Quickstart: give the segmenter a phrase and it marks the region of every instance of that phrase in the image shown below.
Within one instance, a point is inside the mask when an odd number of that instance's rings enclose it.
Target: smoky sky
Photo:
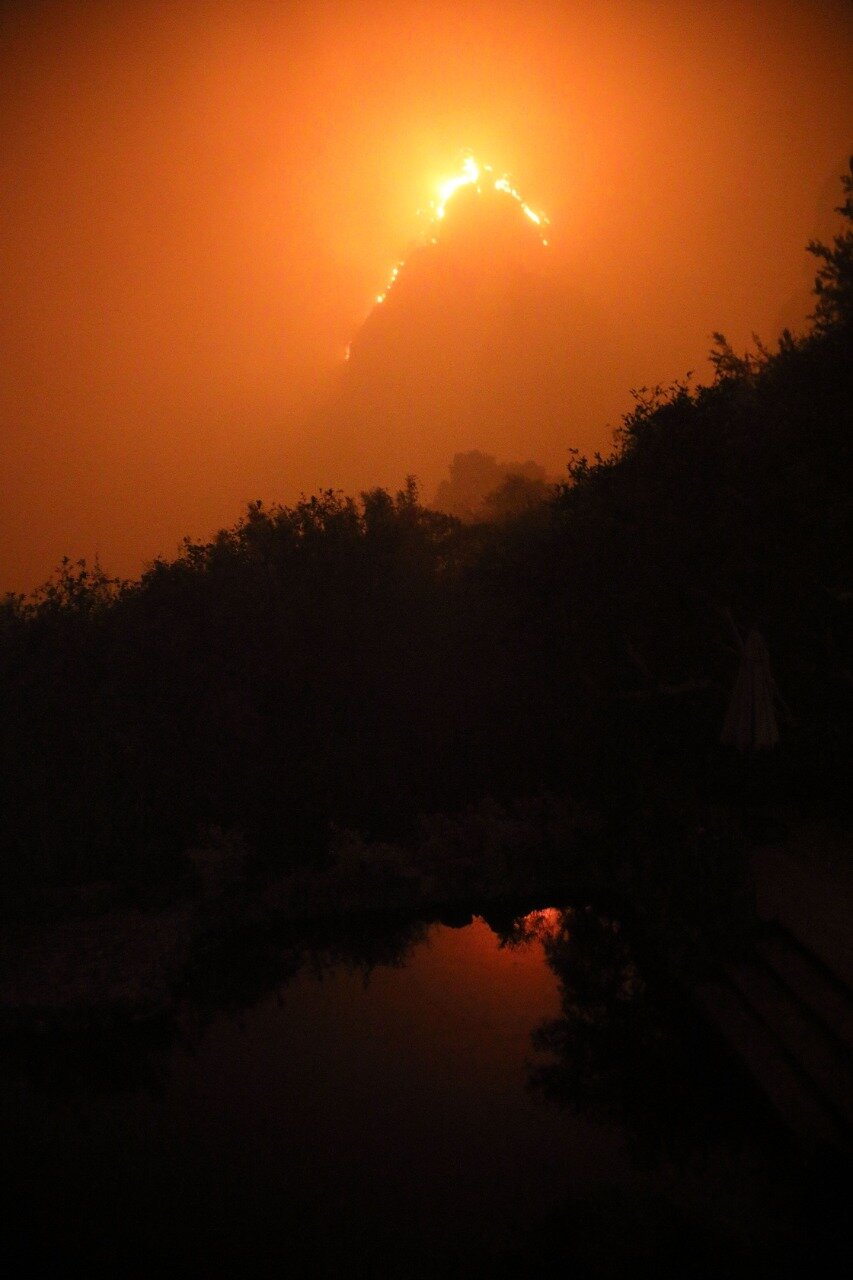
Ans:
[[[737,347],[805,324],[813,266],[803,247],[812,236],[831,237],[850,138],[853,20],[847,3],[613,3],[214,3],[0,4],[0,98],[3,126],[0,344],[0,588],[27,590],[65,555],[99,557],[108,571],[134,575],[156,553],[172,554],[182,534],[205,537],[256,498],[289,501],[316,487],[399,483],[414,470],[429,494],[457,449],[478,448],[562,470],[573,446],[605,450],[634,388],[706,371],[710,333],[721,328]],[[384,403],[412,355],[440,343],[444,311],[430,313],[434,333],[417,335],[413,308],[380,343],[372,313],[395,265],[421,254],[431,235],[430,201],[467,152],[511,177],[526,201],[549,217],[547,257],[528,269],[526,294],[513,270],[500,323],[512,334],[497,386],[436,431],[424,406],[441,401],[441,363],[408,389],[410,414]],[[348,428],[334,419],[361,341],[383,375],[355,398]]]

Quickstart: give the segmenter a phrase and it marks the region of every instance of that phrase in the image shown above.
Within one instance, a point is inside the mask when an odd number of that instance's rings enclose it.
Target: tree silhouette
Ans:
[[[849,171],[841,177],[845,199],[835,210],[845,219],[847,225],[834,238],[831,247],[817,240],[809,241],[808,250],[822,262],[815,282],[815,291],[818,301],[812,316],[817,332],[825,332],[837,326],[849,329],[853,315],[853,156],[849,162]]]

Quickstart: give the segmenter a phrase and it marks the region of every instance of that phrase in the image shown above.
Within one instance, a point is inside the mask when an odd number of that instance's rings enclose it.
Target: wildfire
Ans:
[[[525,937],[536,938],[540,940],[552,940],[558,937],[565,926],[566,913],[555,908],[543,908],[529,913],[523,917],[519,923],[522,932]]]
[[[542,246],[549,245],[543,229],[548,226],[548,220],[544,213],[538,212],[525,202],[507,174],[496,176],[494,169],[488,165],[482,165],[469,153],[462,163],[461,172],[440,182],[437,186],[437,198],[430,202],[429,208],[433,229],[429,243],[437,244],[437,224],[445,218],[448,204],[460,189],[470,186],[480,193],[494,191],[507,195],[515,201],[523,214],[538,230]],[[373,306],[379,306],[384,303],[404,264],[401,260],[394,267],[383,290],[374,297]],[[350,349],[348,345],[343,359],[349,360]]]
[[[473,185],[479,189],[481,170],[479,166],[471,155],[464,160],[462,173],[451,178],[445,180],[438,185],[439,202],[432,205],[436,217],[439,221],[445,217],[447,203],[462,186]]]
[[[526,203],[507,174],[496,177],[493,168],[488,165],[480,165],[472,155],[467,155],[463,163],[462,172],[441,182],[438,186],[438,200],[431,205],[436,221],[444,220],[448,203],[459,190],[466,186],[472,186],[479,192],[493,190],[507,194],[517,202],[525,217],[541,230],[549,222],[543,213],[538,213]],[[547,245],[547,239],[542,235],[542,245]]]

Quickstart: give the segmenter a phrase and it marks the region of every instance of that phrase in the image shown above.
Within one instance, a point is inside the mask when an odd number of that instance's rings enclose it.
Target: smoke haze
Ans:
[[[571,446],[605,450],[633,387],[705,372],[710,332],[722,328],[736,347],[805,323],[813,266],[803,249],[810,236],[830,237],[849,142],[853,21],[847,4],[733,3],[712,14],[699,3],[535,4],[338,3],[303,5],[246,0],[238,3],[6,4],[0,6],[3,204],[0,405],[2,472],[0,588],[26,590],[45,577],[62,555],[100,557],[108,571],[133,575],[157,552],[171,553],[184,533],[205,537],[255,497],[286,501],[321,485],[399,484],[413,470],[429,495],[457,450],[480,449],[562,470]],[[526,200],[549,215],[547,260],[509,272],[514,282],[489,313],[502,333],[512,312],[510,358],[489,394],[435,430],[436,366],[424,365],[409,417],[380,399],[428,347],[462,331],[421,299],[393,329],[392,292],[378,317],[374,305],[396,262],[425,253],[437,183],[457,171],[465,150],[511,176]],[[458,405],[477,352],[460,352]]]

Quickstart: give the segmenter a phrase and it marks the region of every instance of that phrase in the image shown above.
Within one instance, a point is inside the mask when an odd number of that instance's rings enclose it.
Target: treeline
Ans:
[[[4,885],[12,894],[44,881],[71,883],[103,876],[166,877],[178,871],[187,848],[213,831],[234,832],[269,866],[291,867],[323,859],[331,826],[354,829],[369,839],[407,839],[420,816],[553,791],[634,827],[658,808],[726,803],[765,767],[762,784],[797,805],[842,803],[851,742],[850,583],[851,406],[851,199],[848,179],[844,231],[831,246],[811,245],[821,263],[812,333],[740,357],[717,335],[712,384],[643,392],[621,428],[612,458],[573,459],[565,482],[500,520],[467,523],[421,506],[414,481],[395,496],[379,489],[356,500],[331,490],[289,507],[252,504],[239,522],[204,545],[187,540],[175,561],[156,560],[138,582],[123,583],[69,561],[35,597],[8,596],[0,614],[0,746],[6,803],[0,813]],[[761,633],[775,678],[781,737],[769,767],[739,759],[720,745],[721,729],[740,661],[739,644],[750,630]]]

